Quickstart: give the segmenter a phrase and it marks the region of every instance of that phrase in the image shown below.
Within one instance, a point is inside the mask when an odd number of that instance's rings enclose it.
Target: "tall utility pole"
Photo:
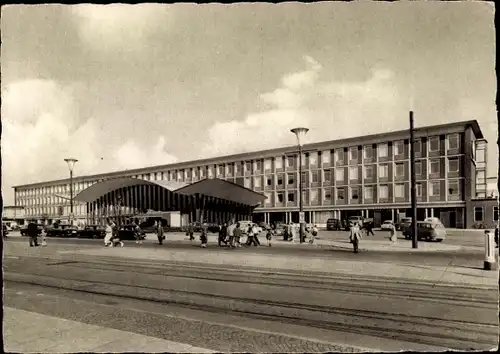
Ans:
[[[73,225],[73,170],[75,165],[78,160],[73,158],[68,158],[63,160],[68,164],[69,171],[70,173],[70,214],[69,216],[70,220],[70,224]]]
[[[412,215],[412,225],[411,223],[412,231],[412,248],[418,248],[417,222],[417,207],[416,184],[415,157],[414,144],[414,126],[413,111],[410,111],[409,120],[410,118],[410,160],[411,182],[411,193]]]
[[[305,220],[303,208],[303,200],[302,196],[303,192],[302,169],[302,141],[304,137],[309,130],[308,128],[299,127],[290,130],[296,135],[299,152],[299,186],[298,190],[299,194],[299,219],[300,227],[299,231],[300,239],[300,243],[303,243],[305,240]]]

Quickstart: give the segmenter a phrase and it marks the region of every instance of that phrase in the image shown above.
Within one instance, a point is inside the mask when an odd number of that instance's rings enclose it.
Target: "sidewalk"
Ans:
[[[96,256],[113,257],[141,260],[161,260],[167,262],[174,262],[199,264],[205,267],[216,266],[235,267],[247,267],[264,269],[278,273],[287,271],[326,272],[351,276],[370,277],[388,277],[396,279],[403,279],[436,284],[451,283],[467,285],[477,287],[498,287],[498,271],[484,271],[481,264],[475,269],[460,267],[433,266],[360,261],[356,259],[360,254],[352,254],[352,260],[348,261],[324,258],[304,257],[290,257],[285,255],[240,253],[238,249],[223,249],[211,250],[203,253],[190,251],[170,250],[166,247],[152,249],[130,248],[112,248],[84,249],[76,251],[65,251],[60,253],[69,254],[80,254]]]
[[[441,243],[419,242],[417,249],[412,249],[412,244],[410,240],[398,239],[397,243],[392,246],[388,240],[372,240],[366,237],[361,240],[359,247],[361,251],[380,251],[403,252],[428,252],[451,251],[458,251],[465,248],[462,246],[446,244],[446,240]],[[273,246],[284,247],[311,247],[353,249],[352,245],[347,238],[341,241],[335,240],[330,240],[316,239],[313,244],[306,242],[301,244],[297,241],[283,241],[283,236],[273,238],[272,242]],[[200,243],[199,234],[195,234],[195,240],[189,242],[189,236],[186,236],[185,233],[166,233],[165,245],[170,241],[178,242],[182,241],[195,243]],[[214,234],[208,234],[208,245],[218,245],[218,236]],[[262,246],[267,246],[267,240],[262,235],[259,238]],[[147,234],[147,240],[156,240],[156,234]],[[246,236],[243,240],[245,242]]]
[[[4,342],[6,352],[31,353],[51,352],[55,353],[60,352],[103,352],[151,352],[214,353],[214,351],[196,347],[190,345],[113,329],[40,314],[12,308],[4,307]]]

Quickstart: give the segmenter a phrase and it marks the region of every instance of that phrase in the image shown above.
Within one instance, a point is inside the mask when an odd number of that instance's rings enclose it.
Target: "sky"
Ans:
[[[494,4],[485,2],[359,2],[341,2],[217,5],[178,4],[104,5],[12,5],[1,7],[2,189],[5,205],[14,203],[12,185],[67,178],[68,170],[64,157],[78,158],[75,176],[172,163],[296,144],[290,129],[297,126],[309,127],[306,143],[407,129],[409,110],[415,111],[415,127],[476,119],[489,143],[489,176],[495,176],[498,159],[497,146]]]

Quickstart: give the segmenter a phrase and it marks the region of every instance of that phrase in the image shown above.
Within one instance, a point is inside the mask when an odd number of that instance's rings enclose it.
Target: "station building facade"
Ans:
[[[303,203],[306,221],[321,226],[330,218],[344,219],[352,215],[360,215],[373,218],[376,225],[386,220],[397,221],[400,217],[410,215],[410,155],[409,130],[372,135],[303,145],[302,170]],[[486,169],[487,143],[476,120],[466,121],[419,128],[415,129],[415,144],[418,215],[419,220],[432,216],[439,217],[447,227],[470,228],[476,223],[474,210],[486,195],[487,183]],[[242,186],[263,194],[268,198],[254,210],[253,217],[254,221],[277,222],[298,222],[299,171],[297,146],[290,146],[281,148],[104,174],[73,177],[75,195],[92,185],[111,178],[135,178],[150,181],[168,181],[189,184],[208,178],[219,178]],[[69,179],[65,179],[15,186],[15,205],[25,207],[26,218],[31,219],[45,218],[51,220],[69,218]],[[75,203],[74,217],[82,221],[88,220],[88,209],[84,203]]]

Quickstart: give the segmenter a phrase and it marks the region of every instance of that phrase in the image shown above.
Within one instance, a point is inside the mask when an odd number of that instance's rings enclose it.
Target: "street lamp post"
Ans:
[[[291,128],[291,132],[295,134],[297,139],[297,142],[299,150],[299,217],[300,229],[299,233],[300,237],[300,243],[304,243],[305,227],[305,219],[303,209],[303,198],[302,193],[303,195],[302,174],[302,140],[306,134],[310,130],[307,128],[300,127],[292,129]]]
[[[70,220],[70,224],[73,225],[73,170],[75,165],[78,160],[73,158],[67,158],[63,160],[68,164],[68,166],[70,173]]]

